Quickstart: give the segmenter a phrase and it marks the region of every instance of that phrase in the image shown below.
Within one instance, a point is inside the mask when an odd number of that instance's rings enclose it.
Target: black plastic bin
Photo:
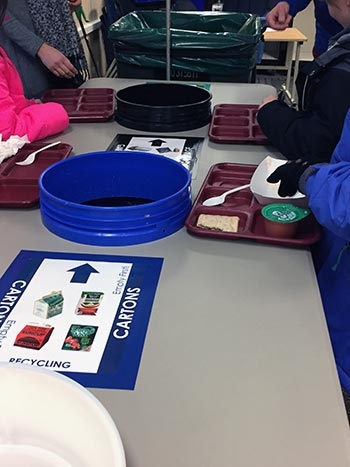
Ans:
[[[170,12],[171,23],[171,80],[190,81],[251,82],[256,63],[259,42],[261,38],[260,16],[248,13],[178,12]],[[118,77],[126,78],[155,79],[166,79],[166,13],[162,11],[134,11],[124,16],[109,27],[109,37],[113,44],[117,63]]]

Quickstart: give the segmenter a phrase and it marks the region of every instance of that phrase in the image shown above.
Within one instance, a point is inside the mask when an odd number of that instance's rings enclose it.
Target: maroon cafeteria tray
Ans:
[[[24,145],[15,155],[4,161],[0,164],[0,208],[29,208],[35,206],[39,201],[39,191],[38,180],[42,172],[49,166],[56,162],[68,157],[72,150],[72,146],[68,144],[63,143],[38,153],[34,162],[30,165],[24,166],[16,165],[16,162],[22,161],[32,152],[48,144],[48,143],[37,142]]]
[[[209,130],[209,139],[218,143],[244,143],[267,144],[267,139],[256,120],[256,116],[258,109],[258,105],[220,104],[214,107],[212,118]]]
[[[85,89],[54,89],[47,91],[43,97],[43,102],[56,102],[62,104],[69,116],[70,121],[75,122],[100,122],[109,120],[114,116],[115,104],[115,92],[113,89],[105,88],[87,88]]]
[[[199,236],[230,240],[241,239],[248,239],[260,242],[293,247],[305,247],[318,241],[320,234],[319,224],[311,214],[300,222],[295,238],[279,238],[266,235],[261,210],[263,206],[257,202],[249,188],[244,189],[228,196],[222,205],[210,207],[203,206],[202,202],[207,198],[219,195],[228,190],[237,186],[248,184],[257,166],[249,165],[230,163],[219,163],[211,167],[206,178],[203,183],[185,223],[187,230],[191,233]],[[210,230],[196,226],[198,218],[201,213],[206,214],[239,216],[238,232],[234,233]]]

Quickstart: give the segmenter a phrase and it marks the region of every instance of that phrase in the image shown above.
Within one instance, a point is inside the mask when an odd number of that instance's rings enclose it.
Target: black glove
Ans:
[[[278,167],[266,180],[270,183],[276,183],[281,182],[278,191],[278,193],[281,197],[292,196],[298,191],[299,183],[300,178],[306,169],[310,166],[310,162],[306,160],[298,159],[297,160],[289,161],[285,164]]]

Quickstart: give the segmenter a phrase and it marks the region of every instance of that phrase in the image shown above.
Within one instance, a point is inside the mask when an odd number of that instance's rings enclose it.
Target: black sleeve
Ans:
[[[313,161],[329,161],[333,151],[340,137],[345,117],[350,105],[350,94],[349,90],[350,72],[333,68],[326,72],[315,89],[313,100],[308,111],[298,111],[279,101],[274,101],[263,106],[258,112],[257,119],[263,131],[271,143],[288,159],[293,160],[300,157]]]

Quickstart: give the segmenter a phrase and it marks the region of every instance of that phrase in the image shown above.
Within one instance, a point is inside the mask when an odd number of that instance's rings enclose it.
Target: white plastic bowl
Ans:
[[[266,181],[269,175],[273,173],[277,167],[286,163],[286,160],[275,159],[268,155],[258,166],[251,179],[250,188],[259,204],[264,205],[275,203],[290,203],[298,206],[305,207],[307,204],[307,199],[305,195],[298,191],[293,197],[282,197],[278,195],[278,190],[280,183],[272,184]]]
[[[25,445],[0,445],[0,457],[1,465],[8,467],[18,467],[22,466],[29,467],[72,467],[72,464],[67,462],[59,456],[49,451],[31,446]]]
[[[0,465],[6,467],[76,467],[125,467],[125,455],[120,435],[111,417],[101,403],[86,389],[69,378],[54,372],[20,365],[0,364],[1,397],[0,402]]]

